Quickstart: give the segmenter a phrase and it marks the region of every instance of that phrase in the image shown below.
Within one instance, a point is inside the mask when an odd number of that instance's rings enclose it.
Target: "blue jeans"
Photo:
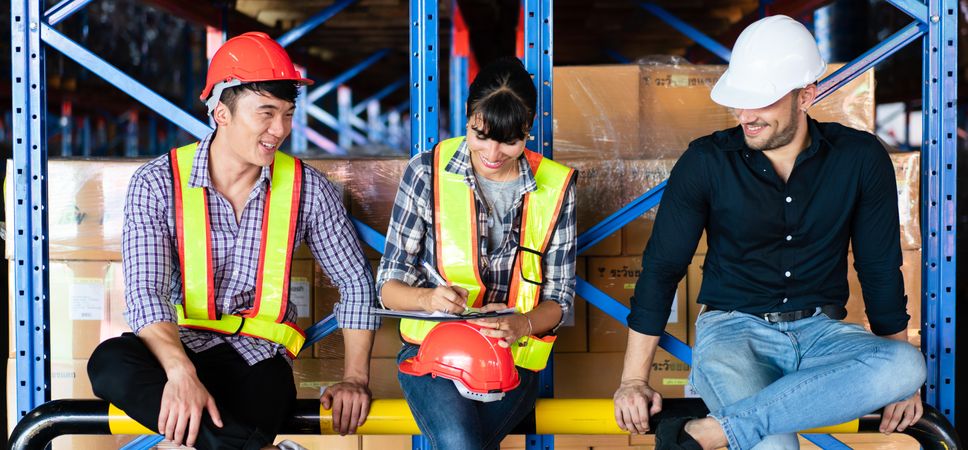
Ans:
[[[452,380],[440,377],[407,375],[398,371],[398,379],[405,397],[419,428],[435,450],[464,450],[499,449],[501,442],[523,418],[533,411],[537,397],[537,373],[517,367],[522,383],[513,390],[506,393],[502,400],[486,403],[466,399],[459,394]],[[405,344],[398,354],[398,362],[416,356],[419,346]]]
[[[794,322],[770,323],[755,316],[735,311],[710,311],[700,315],[696,323],[697,335],[690,381],[724,430],[731,449],[799,449],[796,431],[846,422],[913,395],[924,383],[926,375],[924,358],[918,349],[907,343],[874,336],[859,325],[844,323],[821,314]]]

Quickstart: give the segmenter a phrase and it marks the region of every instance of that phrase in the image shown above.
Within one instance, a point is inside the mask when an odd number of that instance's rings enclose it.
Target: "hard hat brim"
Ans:
[[[425,375],[430,372],[425,372],[418,370],[416,366],[416,362],[415,358],[409,358],[399,363],[398,367],[401,372],[410,375],[417,376],[421,376]]]
[[[730,83],[730,74],[728,69],[720,78],[714,86],[710,95],[711,99],[718,104],[729,108],[740,109],[758,109],[771,105],[790,92],[774,93],[765,94],[761,91],[755,91],[736,88],[734,83]]]
[[[306,78],[287,78],[283,79],[273,78],[269,78],[265,79],[256,79],[238,80],[243,84],[258,82],[277,81],[292,81],[296,83],[300,86],[309,86],[314,84],[313,80]],[[214,87],[214,84],[205,88],[199,97],[201,101],[205,102],[209,97]]]

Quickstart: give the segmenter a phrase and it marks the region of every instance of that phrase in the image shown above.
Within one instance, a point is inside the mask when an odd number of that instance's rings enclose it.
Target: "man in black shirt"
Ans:
[[[704,228],[709,246],[698,303],[705,305],[696,323],[697,334],[690,381],[712,412],[705,418],[664,421],[657,433],[658,449],[732,448],[781,449],[799,448],[795,431],[848,421],[886,405],[881,432],[903,431],[923,413],[918,390],[925,380],[924,356],[906,341],[907,312],[902,281],[896,184],[891,159],[873,135],[831,123],[817,123],[805,113],[818,94],[816,82],[826,69],[813,38],[801,24],[785,16],[772,16],[752,24],[738,37],[729,68],[711,92],[713,100],[732,109],[741,125],[693,141],[672,171],[643,260],[628,319],[630,330],[621,385],[614,396],[616,418],[621,428],[638,433],[648,432],[648,417],[661,409],[661,397],[647,383],[655,349],[668,317],[677,283],[683,278]],[[840,322],[848,296],[846,258],[851,244],[873,334],[856,325]]]

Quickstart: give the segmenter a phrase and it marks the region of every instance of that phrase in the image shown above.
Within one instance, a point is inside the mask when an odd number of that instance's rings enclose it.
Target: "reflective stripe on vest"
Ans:
[[[219,315],[215,302],[215,286],[211,252],[211,227],[206,188],[189,187],[189,180],[197,148],[195,143],[171,151],[170,156],[175,204],[176,237],[183,284],[183,305],[176,305],[178,325],[188,328],[207,330],[230,335],[241,334],[264,339],[283,345],[293,358],[298,354],[305,340],[305,334],[295,324],[283,321],[288,303],[290,272],[302,182],[302,161],[277,151],[271,170],[271,187],[267,190],[264,211],[254,307],[240,315]]]
[[[486,290],[481,280],[479,266],[479,239],[476,204],[473,191],[466,184],[464,175],[446,171],[446,167],[465,138],[459,137],[442,141],[434,151],[433,182],[436,268],[449,283],[468,289],[467,306],[480,307]],[[522,313],[532,310],[540,299],[540,288],[543,283],[542,258],[557,224],[561,207],[574,171],[537,153],[526,150],[524,155],[536,180],[537,190],[524,196],[519,244],[510,285],[508,306]],[[536,371],[545,368],[556,336],[539,337],[529,336],[521,338],[511,349],[516,366]],[[401,336],[408,342],[420,344],[436,322],[402,319],[400,325]]]

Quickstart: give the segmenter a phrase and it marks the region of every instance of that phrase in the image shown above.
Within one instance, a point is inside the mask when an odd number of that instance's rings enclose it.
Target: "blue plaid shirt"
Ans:
[[[164,322],[178,323],[173,304],[181,304],[183,300],[182,284],[174,228],[172,180],[168,154],[149,162],[137,170],[129,185],[124,213],[122,252],[125,280],[126,320],[136,333],[149,324]],[[375,300],[371,269],[363,254],[357,237],[343,205],[339,191],[317,170],[304,164],[303,190],[300,201],[296,241],[306,243],[322,269],[340,290],[341,300],[334,308],[338,322],[342,328],[375,329],[380,326],[380,319],[369,311]],[[251,191],[239,223],[229,201],[215,190],[209,175],[209,151],[213,134],[200,141],[189,179],[189,186],[210,188],[207,197],[211,226],[211,242],[217,305],[220,314],[237,314],[253,306],[266,192],[271,182],[269,167],[264,167],[258,181]],[[286,355],[285,348],[273,342],[241,335],[229,336],[207,331],[180,328],[181,341],[192,351],[199,352],[227,342],[251,365],[279,354]],[[297,316],[296,306],[289,302],[284,319],[294,323]]]
[[[377,293],[387,280],[396,279],[410,286],[433,287],[432,277],[424,272],[420,261],[436,262],[433,217],[432,182],[433,152],[425,152],[411,159],[402,179],[394,204],[386,240],[385,252],[381,262],[377,280]],[[488,252],[487,208],[477,187],[466,143],[462,143],[446,167],[447,172],[464,175],[465,183],[474,191],[478,220],[479,246],[481,278],[487,289],[483,303],[506,303],[520,232],[520,220],[524,195],[538,188],[529,164],[523,157],[518,159],[520,175],[524,181],[509,214],[502,219],[505,235],[500,246],[492,254]],[[560,217],[543,259],[544,284],[541,290],[540,301],[557,301],[563,310],[562,322],[571,313],[574,298],[577,240],[576,189],[574,181],[568,188],[560,213]]]

